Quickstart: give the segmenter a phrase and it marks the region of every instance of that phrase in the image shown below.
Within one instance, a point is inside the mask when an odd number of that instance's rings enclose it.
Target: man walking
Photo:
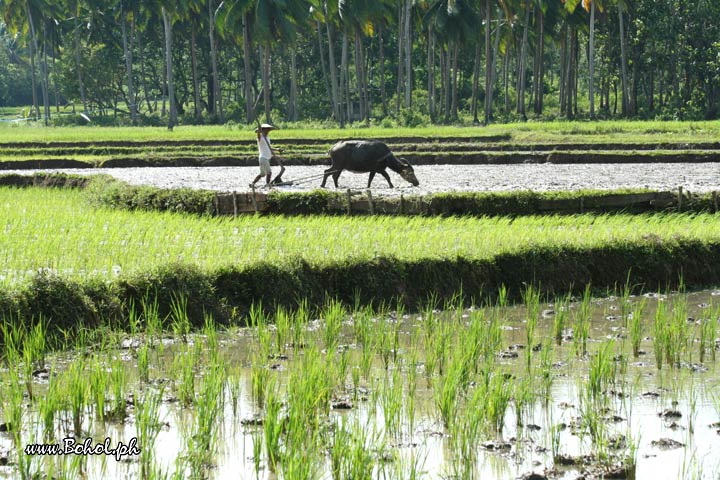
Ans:
[[[271,176],[272,172],[270,162],[272,159],[276,160],[281,169],[276,179],[281,177],[285,169],[279,156],[276,155],[277,150],[272,148],[270,140],[268,136],[270,131],[276,128],[272,125],[264,123],[256,129],[258,149],[259,153],[259,162],[260,172],[249,186],[253,187],[264,175],[266,179],[265,186],[269,186],[271,182]]]

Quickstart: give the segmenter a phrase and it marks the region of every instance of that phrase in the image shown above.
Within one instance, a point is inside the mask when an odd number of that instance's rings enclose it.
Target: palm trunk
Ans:
[[[588,60],[589,68],[589,79],[588,83],[589,89],[589,101],[590,117],[591,119],[595,117],[594,92],[594,40],[595,34],[594,30],[595,16],[595,3],[593,0],[590,5],[590,19],[589,42]]]
[[[445,47],[441,45],[440,52],[440,79],[441,83],[440,86],[440,112],[443,118],[443,122],[447,122],[447,87],[446,64],[445,57],[446,59]]]
[[[127,82],[128,98],[132,125],[136,124],[138,115],[137,108],[135,101],[135,97],[132,74],[132,46],[128,39],[126,24],[127,20],[121,6],[121,24],[123,48],[124,53]],[[134,18],[133,21],[133,26],[131,26],[131,42],[133,37],[134,27]]]
[[[332,117],[334,111],[332,103],[333,103],[332,88],[329,79],[328,75],[323,43],[322,38],[321,28],[319,20],[316,20],[316,27],[318,40],[319,54],[321,66],[321,70],[324,84],[327,91],[328,96],[330,100],[330,113]]]
[[[324,4],[324,8],[326,19],[326,26],[328,41],[330,79],[331,83],[332,97],[333,114],[335,118],[340,124],[342,129],[345,125],[343,117],[341,113],[336,63],[334,51],[334,47],[331,24],[328,17],[326,1]]]
[[[537,33],[535,63],[533,78],[534,94],[534,113],[541,116],[543,108],[543,95],[544,71],[543,67],[544,49],[544,16],[541,8],[538,5],[537,10]]]
[[[499,25],[498,25],[492,51],[493,51],[490,74],[490,81],[488,89],[486,95],[487,95],[488,107],[492,114],[492,108],[494,93],[495,76],[497,68],[497,61],[499,54],[500,39],[501,33],[501,29]]]
[[[83,113],[87,113],[87,101],[85,95],[84,85],[83,81],[81,64],[80,47],[80,32],[77,17],[75,19],[75,59],[76,67],[78,78],[79,92],[81,100],[83,107]],[[34,73],[33,75],[33,95],[34,93]]]
[[[459,46],[458,42],[454,42],[453,50],[452,55],[452,102],[451,106],[452,118],[455,122],[458,118],[458,66]]]
[[[363,80],[363,62],[361,48],[361,34],[359,26],[355,26],[355,51],[356,87],[357,95],[359,99],[360,113],[361,120],[365,120],[366,118],[364,91]]]
[[[412,41],[411,20],[412,0],[406,0],[406,6],[404,34],[405,44],[404,51],[405,49],[405,104],[406,108],[410,108],[412,103],[412,88],[413,84],[412,65]]]
[[[201,118],[201,104],[200,83],[198,74],[197,63],[196,33],[194,22],[191,29],[191,40],[190,44],[191,52],[191,59],[194,105],[194,109],[195,117],[198,122]]]
[[[344,104],[346,120],[350,122],[352,121],[352,111],[350,94],[349,89],[349,77],[348,54],[348,36],[346,31],[343,31],[343,34],[341,50],[341,76],[340,80],[341,86],[341,103]]]
[[[224,121],[222,93],[220,89],[220,81],[218,72],[217,55],[217,49],[214,35],[215,23],[214,0],[208,0],[209,28],[209,38],[211,58],[213,80],[212,84],[213,90],[213,103],[214,103],[212,111],[218,113],[221,124]]]
[[[622,94],[622,115],[625,116],[629,114],[628,107],[628,97],[627,66],[627,60],[626,45],[624,29],[624,23],[622,9],[622,2],[618,2],[619,29],[621,52],[621,60]]]
[[[251,123],[255,118],[252,85],[252,58],[250,38],[250,24],[247,11],[243,15],[243,55],[244,77],[244,93],[246,105],[246,122]]]
[[[136,32],[136,38],[138,49],[139,60],[141,68],[141,81],[145,98],[146,103],[149,111],[151,114],[154,110],[152,104],[150,101],[149,89],[147,84],[147,80],[142,46],[141,41],[141,35],[139,29]]]
[[[170,16],[165,8],[162,6],[162,12],[165,34],[166,66],[168,98],[169,106],[168,129],[172,130],[177,123],[177,113],[175,101],[174,81],[173,77],[172,58],[172,22]]]
[[[492,80],[491,75],[492,66],[491,53],[491,27],[492,17],[491,0],[485,0],[486,16],[485,41],[485,93],[486,91],[484,109],[484,124],[488,125],[490,122],[492,114],[492,103],[487,93],[490,89]]]
[[[428,78],[428,111],[430,116],[431,122],[436,122],[436,112],[435,97],[436,93],[435,68],[435,34],[432,25],[430,25],[428,35],[428,56],[427,60]]]
[[[567,73],[566,75],[567,65],[567,24],[565,24],[561,31],[560,60],[559,89],[559,101],[561,114],[565,114],[566,94],[567,90],[566,85]]]
[[[479,83],[480,64],[481,50],[481,45],[479,39],[476,43],[474,61],[472,86],[471,109],[473,117],[473,123],[479,124],[477,102]]]
[[[33,94],[33,104],[37,121],[39,114],[39,108],[36,91],[36,81],[34,61],[35,55],[39,55],[38,43],[31,12],[29,6],[29,1],[26,0],[26,12],[30,28],[32,42],[31,49],[31,68],[32,72]],[[43,82],[41,78],[41,87]]]
[[[47,63],[47,42],[46,35],[43,35],[43,54],[42,58],[43,80],[41,84],[42,87],[43,103],[45,120],[44,120],[46,127],[49,123],[51,113],[50,109],[49,90],[49,73]]]
[[[298,117],[297,104],[297,73],[296,56],[296,52],[295,48],[291,48],[290,53],[291,66],[290,77],[289,114],[290,121],[297,121]]]
[[[31,80],[32,95],[33,103],[32,112],[36,122],[39,117],[39,109],[37,95],[37,84],[35,62],[35,50],[31,42],[30,48]]]
[[[506,115],[509,114],[510,109],[509,90],[509,76],[510,54],[510,49],[508,45],[505,50],[504,61],[503,73],[504,99],[504,112]]]
[[[445,81],[444,115],[445,123],[450,123],[452,91],[452,60],[453,56],[452,43],[451,41],[446,48],[444,72],[446,78]]]
[[[403,50],[404,52],[404,29],[405,21],[404,23],[405,10],[403,2],[398,2],[399,16],[398,51],[398,74],[397,79],[396,102],[396,114],[399,115],[401,102],[401,98],[404,82],[404,69],[403,65],[404,59]]]
[[[263,67],[262,70],[263,94],[265,117],[267,123],[272,123],[270,103],[270,46],[268,45],[261,46]]]
[[[528,34],[530,15],[530,6],[528,2],[525,11],[525,21],[522,40],[519,67],[519,75],[518,82],[519,86],[518,90],[517,107],[517,113],[521,115],[524,120],[527,120],[525,105],[526,72],[526,61],[528,38]]]
[[[383,31],[383,27],[381,22],[378,29],[379,53],[379,82],[383,117],[387,116],[387,101],[385,85],[385,67]]]

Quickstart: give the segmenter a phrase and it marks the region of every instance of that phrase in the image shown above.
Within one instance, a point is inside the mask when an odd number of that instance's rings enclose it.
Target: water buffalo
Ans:
[[[415,186],[419,185],[412,166],[403,158],[397,159],[384,142],[373,140],[356,140],[354,141],[340,141],[333,146],[329,153],[332,160],[332,166],[325,170],[321,187],[325,187],[327,179],[331,174],[336,188],[338,187],[338,179],[342,171],[346,170],[356,173],[365,173],[369,172],[368,187],[369,188],[376,173],[381,174],[387,181],[390,187],[394,187],[385,168],[389,168],[399,174],[406,180]]]

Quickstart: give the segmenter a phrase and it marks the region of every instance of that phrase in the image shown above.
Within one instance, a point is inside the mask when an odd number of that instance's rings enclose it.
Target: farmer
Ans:
[[[257,136],[257,141],[259,153],[259,161],[260,173],[249,186],[253,187],[264,175],[266,179],[266,186],[271,185],[271,172],[270,161],[274,159],[282,169],[274,181],[277,182],[281,177],[285,169],[283,165],[280,157],[275,154],[280,151],[272,148],[270,139],[268,137],[269,132],[277,127],[264,123],[255,129]]]

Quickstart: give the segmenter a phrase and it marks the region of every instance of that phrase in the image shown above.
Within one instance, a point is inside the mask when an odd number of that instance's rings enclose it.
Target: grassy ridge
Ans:
[[[559,122],[532,122],[475,127],[438,126],[417,128],[384,128],[378,127],[338,129],[321,126],[312,129],[302,125],[280,124],[281,129],[273,134],[276,139],[328,139],[408,137],[478,137],[502,135],[510,135],[512,143],[562,143],[577,141],[597,143],[618,142],[660,143],[665,142],[715,142],[720,135],[720,121],[698,122],[624,121]],[[168,140],[227,140],[252,139],[255,125],[223,126],[180,126],[171,131],[161,127],[59,127],[47,128],[36,125],[0,125],[0,143],[13,142],[68,142],[123,141],[134,142]]]
[[[191,317],[201,323],[203,310],[214,312],[220,320],[234,316],[255,301],[291,305],[301,296],[320,304],[327,293],[349,302],[357,293],[363,301],[383,301],[402,295],[410,305],[418,305],[430,292],[450,296],[461,288],[469,295],[495,291],[503,283],[518,293],[525,282],[537,283],[550,292],[560,292],[589,283],[601,288],[623,283],[631,269],[633,281],[652,289],[677,281],[681,272],[688,287],[720,283],[720,232],[715,214],[694,214],[534,216],[513,218],[341,217],[317,216],[311,217],[247,216],[234,219],[190,216],[186,214],[116,210],[89,207],[80,191],[0,188],[0,216],[3,220],[0,312],[28,317],[42,314],[65,326],[78,320],[95,325],[103,319],[120,318],[129,301],[155,291],[165,309],[179,292],[191,298]]]

